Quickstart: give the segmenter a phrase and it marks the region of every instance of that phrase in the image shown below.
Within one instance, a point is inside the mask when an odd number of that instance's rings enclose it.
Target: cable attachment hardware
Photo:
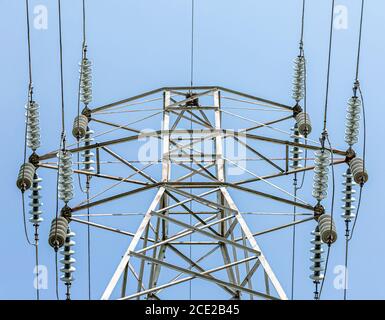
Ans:
[[[346,179],[343,183],[344,187],[345,187],[343,191],[344,196],[342,200],[344,204],[341,208],[345,211],[344,212],[341,216],[346,222],[350,222],[355,216],[355,212],[356,208],[353,204],[355,201],[354,194],[355,196],[356,190],[355,191],[354,187],[356,184],[353,179],[353,175],[350,168],[348,168],[346,172],[342,176]]]
[[[56,218],[52,221],[49,235],[48,240],[49,245],[56,250],[64,245],[67,235],[68,224],[69,224],[67,219],[63,217],[58,217],[56,220]]]
[[[357,184],[364,185],[368,180],[368,174],[365,168],[364,167],[364,163],[363,159],[359,158],[355,157],[357,158],[352,159],[349,164],[354,180]]]
[[[298,103],[304,98],[305,86],[305,57],[300,55],[294,59],[294,72],[293,83],[292,96],[294,100]]]
[[[41,144],[40,125],[39,104],[34,101],[30,101],[26,104],[25,108],[26,110],[25,117],[26,115],[27,133],[27,145],[31,150],[35,151],[39,148]]]
[[[293,148],[291,148],[290,152],[292,155],[292,162],[290,167],[294,169],[298,169],[302,167],[301,162],[303,159],[300,155],[304,152],[297,146],[293,146]],[[291,138],[293,138],[293,142],[298,144],[300,141],[301,136],[298,129],[298,124],[296,123],[293,128],[290,129],[293,131],[293,135],[292,133]]]
[[[87,130],[88,122],[89,122],[87,117],[85,115],[81,114],[79,116],[75,117],[73,124],[72,135],[78,140],[84,138],[85,135]]]
[[[330,158],[330,151],[326,150],[327,149],[323,149],[315,152],[315,163],[313,183],[313,190],[312,194],[315,199],[319,202],[324,199],[327,195],[328,186],[328,182],[329,166],[331,161]]]
[[[37,226],[44,220],[41,216],[42,213],[41,208],[42,205],[40,191],[43,187],[39,183],[43,180],[39,177],[38,177],[37,173],[35,173],[33,179],[32,187],[31,191],[32,191],[29,197],[32,201],[28,204],[31,208],[32,209],[28,212],[32,215],[31,216],[29,220],[33,225]]]
[[[72,162],[72,155],[69,151],[65,150],[61,150],[58,155],[59,161],[59,173],[58,190],[60,199],[67,203],[73,198],[73,180],[72,173],[73,175]]]
[[[337,234],[335,224],[333,219],[330,215],[326,214],[319,216],[318,224],[320,235],[322,242],[323,242],[329,245],[333,244],[337,239]]]
[[[27,190],[32,186],[34,177],[35,171],[36,170],[34,165],[30,163],[23,163],[25,164],[21,165],[16,183],[17,187],[23,192]]]
[[[304,112],[299,112],[295,117],[298,127],[299,132],[302,136],[306,137],[310,134],[312,130],[312,126],[309,115],[308,114]]]

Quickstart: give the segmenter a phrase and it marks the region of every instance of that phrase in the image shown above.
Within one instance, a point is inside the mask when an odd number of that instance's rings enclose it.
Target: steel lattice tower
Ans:
[[[314,221],[324,210],[322,206],[315,206],[293,195],[270,181],[277,178],[315,169],[313,165],[293,169],[290,148],[294,147],[314,151],[322,150],[320,145],[308,139],[306,143],[297,140],[276,138],[268,135],[257,135],[258,130],[272,130],[280,135],[288,133],[271,126],[294,120],[300,110],[299,106],[292,107],[221,87],[209,86],[205,87],[175,87],[161,88],[114,103],[91,109],[86,108],[82,114],[88,117],[90,127],[95,126],[123,132],[125,136],[117,139],[102,140],[95,131],[98,142],[67,148],[73,154],[92,150],[96,155],[96,172],[79,169],[73,172],[90,177],[122,182],[136,188],[112,196],[86,202],[78,206],[65,206],[61,214],[72,223],[80,223],[110,231],[124,234],[130,238],[129,243],[101,298],[109,300],[119,284],[119,296],[124,299],[132,299],[140,297],[158,299],[158,291],[171,290],[181,283],[196,279],[205,280],[223,289],[230,298],[243,298],[288,299],[257,240],[257,236],[273,232],[301,223]],[[266,230],[254,230],[246,222],[242,213],[230,194],[236,191],[262,198],[269,202],[275,202],[304,209],[309,217]],[[150,191],[155,195],[136,230],[128,232],[81,219],[75,213],[101,206],[105,203],[125,198],[127,202],[134,201],[145,191]],[[144,138],[158,139],[161,143],[161,179],[147,173],[109,148],[115,145],[129,144]],[[161,130],[149,132],[101,119],[101,115],[112,110],[128,110],[135,107],[144,108],[145,101],[157,101],[161,103]],[[256,124],[243,130],[225,129],[222,120],[224,113],[233,115],[222,108],[224,99],[253,106],[263,107],[265,111],[282,111],[286,116],[261,123],[251,119]],[[225,142],[228,138],[255,155],[271,170],[269,174],[258,175],[240,166],[224,154]],[[100,166],[104,155],[108,155],[124,165],[127,171],[121,176],[108,172],[107,166]],[[57,150],[41,156],[35,155],[33,161],[37,168],[58,169],[47,161],[57,156]],[[238,166],[253,177],[245,180],[229,179],[226,170],[228,165]],[[186,246],[198,246],[205,254],[199,259],[192,258],[179,247]],[[159,283],[160,275],[165,268],[178,272],[178,276],[165,283]],[[210,262],[213,266],[203,268],[200,263],[217,250],[223,259]],[[334,165],[345,163],[348,156],[347,152],[334,149]],[[271,147],[279,157],[275,159],[265,154]],[[140,267],[136,271],[131,263],[133,259],[139,259]],[[274,187],[279,192],[264,191],[263,186]],[[128,285],[134,282],[136,290],[129,292]],[[165,252],[172,252],[173,258],[168,260]],[[142,180],[131,179],[133,175],[140,176]],[[222,278],[215,276],[224,271]],[[128,146],[131,155],[136,153]],[[250,183],[256,183],[256,187],[250,187]],[[182,128],[189,124],[191,129]],[[194,234],[194,242],[189,237]],[[254,284],[264,284],[263,288]],[[187,172],[181,174],[181,168]]]

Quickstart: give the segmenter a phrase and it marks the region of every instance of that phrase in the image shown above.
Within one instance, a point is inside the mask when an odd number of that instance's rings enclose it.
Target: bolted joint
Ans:
[[[293,116],[294,118],[300,113],[303,111],[302,107],[297,103],[293,108]]]
[[[186,106],[193,107],[199,107],[199,100],[200,99],[196,98],[190,101],[186,102]],[[193,95],[194,97],[194,93],[190,93],[186,95],[187,100],[188,99],[192,97]]]
[[[72,216],[72,208],[71,208],[67,205],[65,205],[61,210],[61,216],[65,218],[67,221],[71,221],[70,220]]]
[[[38,167],[40,160],[40,158],[34,151],[29,158],[29,162],[35,166],[36,167]]]
[[[91,108],[90,110],[87,106],[82,110],[81,114],[87,117],[89,122],[90,120],[91,122]]]
[[[319,204],[317,204],[314,208],[314,218],[317,222],[318,221],[321,215],[325,214],[325,209],[323,205]]]
[[[350,163],[356,156],[356,152],[350,147],[346,152],[346,157],[345,159],[346,163],[350,164]]]
[[[357,95],[357,91],[358,91],[360,87],[360,83],[358,79],[354,82],[353,89],[353,93],[356,98]]]

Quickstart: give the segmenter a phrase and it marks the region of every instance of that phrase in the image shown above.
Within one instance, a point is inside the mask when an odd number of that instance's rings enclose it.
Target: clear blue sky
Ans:
[[[291,105],[292,60],[297,54],[302,1],[214,0],[196,0],[195,84],[200,85],[220,85]],[[165,85],[187,85],[189,80],[190,24],[190,0],[100,1],[88,1],[88,34],[89,54],[94,63],[94,105],[101,105]],[[2,216],[0,239],[0,248],[2,253],[0,299],[33,299],[35,295],[33,285],[34,250],[24,242],[20,195],[15,186],[15,180],[23,155],[24,125],[24,107],[27,91],[27,48],[24,0],[0,0],[3,15],[0,21],[0,96],[2,116],[0,120],[2,177],[1,182]],[[383,244],[385,240],[383,207],[381,199],[385,178],[381,160],[385,153],[382,147],[385,114],[382,99],[385,64],[385,45],[382,39],[385,23],[385,2],[380,0],[368,0],[366,6],[360,78],[367,108],[367,167],[371,179],[365,187],[360,217],[354,239],[351,243],[349,297],[355,299],[385,299]],[[43,4],[48,8],[48,30],[32,30],[33,71],[36,100],[40,103],[43,141],[40,153],[56,149],[60,132],[60,90],[58,38],[56,0],[30,0],[31,6]],[[360,1],[337,0],[336,4],[347,6],[349,14],[348,29],[335,31],[331,74],[329,132],[334,146],[345,149],[344,130],[346,102],[350,95],[354,77]],[[330,1],[308,0],[304,46],[308,61],[308,106],[313,122],[313,139],[317,139],[321,130],[325,91]],[[67,114],[66,124],[69,128],[76,113],[78,66],[81,51],[81,0],[63,0],[63,30],[65,99]],[[111,236],[99,231],[94,233],[93,253],[93,298],[99,298],[120,257],[127,245],[127,239],[121,236]],[[46,240],[50,222],[55,213],[55,175],[49,171],[42,171],[45,221],[41,228],[41,263],[49,268],[49,289],[41,291],[41,298],[55,299],[54,272],[54,255]],[[284,231],[271,238],[261,238],[261,245],[286,291],[290,293],[290,231]],[[313,285],[309,279],[310,233],[315,224],[298,226],[295,298],[312,299]],[[324,298],[342,299],[342,291],[334,289],[332,269],[344,261],[343,223],[340,214],[343,166],[336,170],[336,218],[340,239],[332,248],[327,282],[324,289]],[[86,242],[85,227],[75,225],[77,259],[73,299],[87,298]],[[225,298],[208,288],[202,293],[193,281],[193,298]],[[167,298],[188,298],[188,286],[182,286]],[[252,206],[247,207],[250,198],[239,195],[237,199],[240,205],[252,211]],[[310,200],[311,173],[303,192],[306,199]],[[133,232],[140,221],[133,217],[127,229]],[[149,196],[136,206],[142,208],[148,206]],[[60,283],[61,297],[64,288]],[[361,141],[357,149],[361,150]]]

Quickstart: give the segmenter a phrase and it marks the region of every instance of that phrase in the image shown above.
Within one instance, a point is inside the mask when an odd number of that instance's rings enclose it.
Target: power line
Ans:
[[[195,25],[194,27],[195,5],[195,0],[191,0],[191,49],[190,56],[190,85],[192,88],[194,81],[194,31]]]
[[[330,74],[331,64],[332,45],[333,35],[333,24],[334,12],[335,0],[332,0],[331,16],[330,21],[329,45],[328,54],[327,74],[326,91],[325,99],[324,116],[324,131],[326,130],[327,124],[328,103],[329,93]]]
[[[304,58],[304,108],[305,114],[307,110],[306,103],[306,60],[304,56],[304,36],[305,20],[305,16],[306,0],[302,0],[302,5],[301,27],[300,36],[299,51],[299,56]],[[292,232],[292,264],[291,269],[292,267],[291,274],[291,299],[294,300],[294,291],[295,269],[295,259],[296,237],[296,225],[293,225]],[[306,172],[304,172],[302,176],[302,182],[299,188],[298,185],[297,173],[294,174],[293,182],[294,194],[294,201],[296,204],[297,198],[297,192],[303,187]],[[297,208],[294,204],[293,211],[293,222],[297,221],[296,220],[296,214]],[[306,166],[307,150],[306,148],[305,159],[305,168]],[[305,127],[307,120],[305,116]],[[307,143],[307,140],[304,141]]]
[[[357,48],[357,56],[356,67],[355,82],[353,90],[354,92],[354,96],[357,96],[357,91],[358,89],[362,105],[363,123],[363,170],[365,173],[366,155],[366,121],[365,104],[364,99],[360,85],[359,76],[361,53],[362,36],[363,26],[364,10],[365,0],[361,0],[361,8],[359,28],[359,36]],[[347,228],[345,247],[345,275],[344,300],[347,300],[347,288],[348,274],[347,267],[348,269],[349,249],[349,243],[353,236],[356,225],[359,215],[361,205],[363,186],[363,182],[360,186],[359,196],[356,215],[350,235],[349,234],[348,225]]]
[[[62,134],[64,137],[65,133],[65,113],[64,92],[64,82],[63,61],[63,54],[62,33],[62,28],[61,7],[61,0],[57,0],[58,6],[58,11],[59,31],[59,44],[60,64],[60,82],[61,96],[61,100],[62,126]],[[64,149],[65,148],[65,144],[63,144]]]
[[[325,142],[328,143],[331,154],[332,183],[332,194],[331,215],[330,232],[332,231],[333,227],[334,204],[335,192],[335,185],[334,162],[334,157],[332,147],[327,131],[327,122],[328,106],[329,94],[330,80],[331,62],[333,35],[334,10],[335,4],[335,0],[332,0],[331,3],[330,26],[329,35],[328,58],[327,68],[326,87],[324,113],[323,130],[321,140],[322,151],[326,150],[325,149]],[[316,292],[316,299],[320,299],[326,278],[329,260],[331,248],[331,243],[328,243],[327,257],[325,263],[325,269],[324,276],[322,280],[320,288],[319,293]]]

